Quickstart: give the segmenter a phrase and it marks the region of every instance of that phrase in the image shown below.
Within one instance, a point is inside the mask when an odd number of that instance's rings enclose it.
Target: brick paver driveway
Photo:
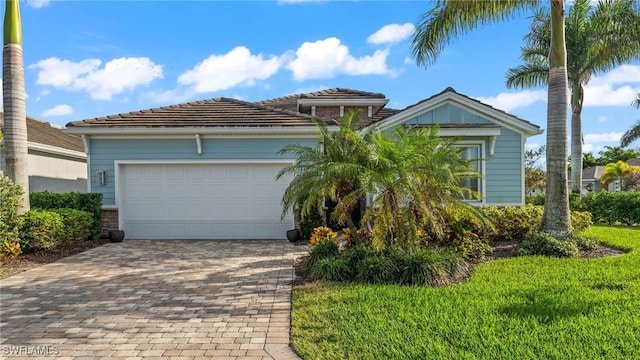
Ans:
[[[62,260],[0,281],[0,333],[2,357],[34,359],[47,356],[70,359],[229,359],[297,359],[289,347],[290,299],[294,258],[304,253],[306,247],[293,245],[285,241],[188,241],[180,240],[162,241],[126,240],[121,243],[108,244]]]

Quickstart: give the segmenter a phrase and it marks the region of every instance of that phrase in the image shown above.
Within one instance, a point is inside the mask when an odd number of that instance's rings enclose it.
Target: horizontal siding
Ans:
[[[302,145],[315,146],[316,139],[270,138],[268,139],[202,139],[202,155],[197,154],[196,139],[92,139],[90,143],[91,188],[92,192],[103,193],[103,205],[115,205],[115,172],[114,161],[135,160],[160,161],[169,160],[203,160],[263,160],[292,158],[292,154],[278,155],[278,151],[287,144],[298,143]],[[106,184],[102,186],[97,185],[96,173],[101,170],[107,171]]]
[[[497,138],[494,155],[488,155],[488,149],[487,149],[486,172],[486,192],[485,199],[488,204],[519,203],[523,202],[522,195],[522,139],[520,134],[503,127],[501,130],[501,135]]]

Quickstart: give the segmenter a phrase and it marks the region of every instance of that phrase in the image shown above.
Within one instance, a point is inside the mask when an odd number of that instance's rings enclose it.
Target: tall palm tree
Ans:
[[[567,96],[568,90],[564,14],[565,0],[550,0],[551,16],[551,44],[548,56],[549,72],[548,88],[546,158],[547,170],[546,199],[541,226],[541,230],[562,239],[570,237],[572,232],[569,211],[567,172]],[[413,54],[419,64],[425,66],[433,63],[445,45],[465,32],[487,23],[505,20],[524,12],[536,9],[541,1],[533,0],[528,1],[508,0],[480,1],[468,0],[438,0],[434,8],[423,14],[415,31],[413,41]]]
[[[3,81],[3,101],[4,111],[2,127],[4,139],[6,174],[14,183],[21,186],[24,192],[18,212],[24,212],[29,210],[29,181],[27,167],[27,139],[25,97],[24,72],[21,23],[19,5],[19,0],[6,0],[6,7],[4,21],[4,38],[2,75]]]
[[[580,194],[582,181],[582,122],[581,115],[583,107],[584,87],[592,77],[610,70],[626,62],[640,59],[640,14],[634,0],[605,0],[593,5],[591,0],[576,0],[569,10],[566,23],[567,62],[569,85],[571,89],[571,168],[576,170],[571,172],[571,192]],[[548,8],[541,8],[535,12],[531,25],[529,34],[525,37],[526,45],[522,50],[522,57],[524,64],[507,70],[507,87],[524,88],[547,85],[549,70],[548,57],[550,42],[550,16]]]
[[[621,139],[621,147],[626,147],[634,141],[640,138],[640,120],[638,120],[629,130],[624,133]],[[640,93],[639,92],[631,105],[639,109],[640,109]]]

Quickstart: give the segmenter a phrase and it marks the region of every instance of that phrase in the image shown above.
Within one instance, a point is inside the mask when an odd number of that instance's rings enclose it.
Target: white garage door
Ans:
[[[129,239],[284,239],[286,230],[293,228],[293,218],[291,214],[281,222],[281,199],[288,182],[285,178],[276,181],[275,176],[285,165],[279,164],[163,164],[137,165],[121,165],[121,186],[120,209],[121,225]]]

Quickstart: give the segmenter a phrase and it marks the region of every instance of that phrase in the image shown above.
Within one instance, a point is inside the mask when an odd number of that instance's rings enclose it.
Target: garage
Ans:
[[[284,239],[286,231],[293,228],[294,224],[292,213],[281,221],[281,200],[288,183],[285,179],[275,180],[276,175],[287,164],[279,163],[260,162],[256,163],[184,163],[119,164],[118,196],[120,224],[129,239]]]

